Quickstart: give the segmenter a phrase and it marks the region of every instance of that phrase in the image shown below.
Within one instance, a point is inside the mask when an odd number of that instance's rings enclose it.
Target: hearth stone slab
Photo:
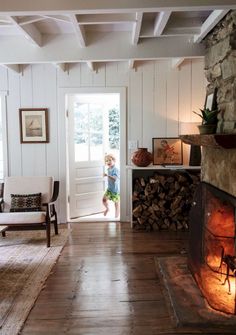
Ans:
[[[167,289],[168,294],[177,322],[178,326],[187,326],[211,327],[224,326],[235,329],[236,323],[236,316],[232,315],[228,315],[214,310],[210,307],[204,298],[189,270],[187,266],[187,258],[182,256],[174,256],[170,257],[159,257],[155,259],[156,269],[158,273],[163,280],[165,288]]]

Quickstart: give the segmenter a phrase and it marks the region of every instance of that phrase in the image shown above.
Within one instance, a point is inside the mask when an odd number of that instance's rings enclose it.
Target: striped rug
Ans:
[[[16,232],[7,232],[5,238],[0,236],[0,335],[14,335],[18,334],[32,307],[36,299],[59,256],[67,239],[68,233],[68,228],[59,228],[59,235],[52,234],[50,248],[46,247],[46,234],[44,231]]]

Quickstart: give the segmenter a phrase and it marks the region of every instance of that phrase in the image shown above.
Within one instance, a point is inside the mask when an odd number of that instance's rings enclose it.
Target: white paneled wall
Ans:
[[[179,121],[199,121],[192,111],[202,107],[204,103],[205,95],[204,62],[200,59],[187,60],[181,64],[180,68],[172,69],[171,60],[163,60],[137,63],[136,68],[129,71],[127,62],[99,64],[96,72],[92,72],[85,63],[69,65],[68,71],[64,72],[50,64],[41,64],[25,66],[22,74],[17,74],[0,66],[0,91],[8,91],[7,102],[8,141],[9,159],[9,175],[53,175],[55,179],[66,177],[60,171],[63,159],[60,155],[59,144],[61,138],[66,138],[65,129],[60,127],[60,119],[65,117],[58,114],[64,112],[59,103],[60,88],[93,87],[126,87],[127,91],[127,164],[130,163],[131,150],[128,150],[128,141],[133,140],[138,141],[138,146],[147,147],[152,151],[152,137],[174,137],[179,135]],[[49,109],[49,126],[50,142],[46,144],[21,144],[19,133],[19,110],[23,107],[45,107]],[[67,217],[64,209],[59,215],[63,223]],[[61,180],[63,190],[66,186],[66,180]],[[66,194],[65,190],[61,194]]]

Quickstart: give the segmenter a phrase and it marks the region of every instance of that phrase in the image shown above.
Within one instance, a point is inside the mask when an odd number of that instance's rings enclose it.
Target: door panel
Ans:
[[[69,152],[69,171],[70,203],[70,218],[74,218],[84,216],[95,214],[103,211],[104,207],[102,203],[102,199],[105,189],[105,181],[103,177],[104,167],[104,163],[103,158],[104,154],[101,150],[103,132],[102,126],[103,116],[100,112],[100,119],[99,116],[99,110],[94,123],[91,121],[89,108],[85,105],[80,111],[79,104],[79,95],[68,96],[68,108],[69,112],[68,119],[68,126],[69,130],[68,134]],[[94,156],[96,158],[100,156],[101,159],[92,160]],[[99,150],[96,150],[96,145],[98,142]],[[99,124],[97,127],[93,124],[97,122]],[[93,111],[98,109],[98,105]],[[95,153],[99,151],[99,155]]]
[[[102,201],[107,179],[102,176],[105,170],[104,163],[104,159],[105,153],[113,153],[117,159],[117,165],[119,168],[120,156],[119,148],[120,142],[120,93],[99,93],[95,94],[85,93],[67,95],[68,119],[68,147],[69,169],[68,173],[69,181],[69,200],[70,218],[79,218],[84,216],[88,216],[105,211]]]
[[[105,182],[103,177],[103,173],[104,167],[102,161],[98,161],[94,162],[87,162],[87,167],[81,167],[81,163],[75,162],[74,166],[75,170],[76,177],[73,182],[75,184],[70,187],[74,189],[74,193],[70,200],[71,218],[85,216],[101,212],[105,209],[102,203],[102,198],[104,193],[105,187]]]

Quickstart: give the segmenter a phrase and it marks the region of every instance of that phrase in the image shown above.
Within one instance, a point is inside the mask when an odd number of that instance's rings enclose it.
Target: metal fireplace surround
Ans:
[[[190,230],[189,247],[188,266],[202,293],[210,306],[216,310],[229,314],[236,315],[236,239],[235,235],[236,225],[236,198],[233,196],[205,182],[201,182],[195,194],[192,208],[190,212]]]

